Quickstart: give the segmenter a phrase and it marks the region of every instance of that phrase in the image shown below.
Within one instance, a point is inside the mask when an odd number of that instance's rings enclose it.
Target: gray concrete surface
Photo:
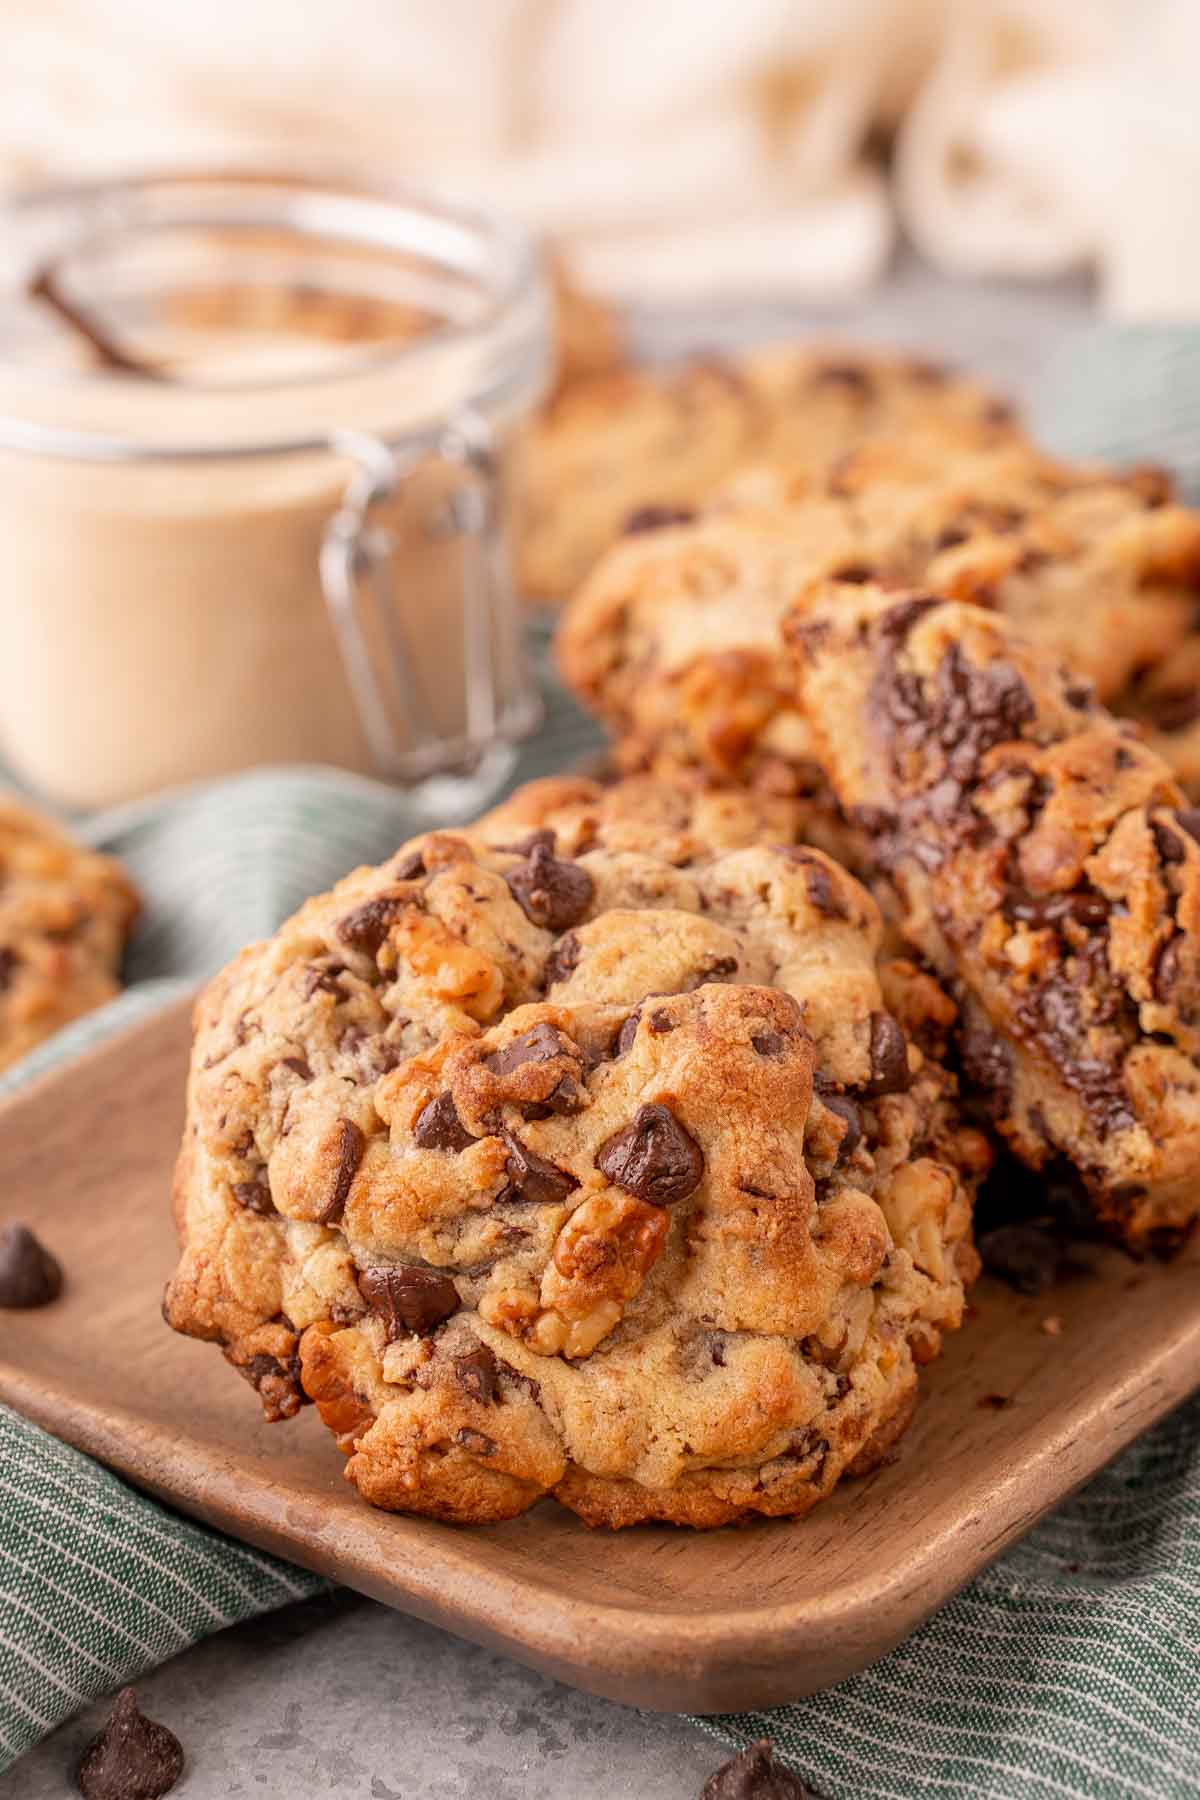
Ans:
[[[137,1683],[144,1710],[176,1731],[188,1756],[184,1775],[173,1794],[180,1800],[300,1800],[327,1795],[353,1800],[682,1800],[692,1800],[727,1752],[686,1721],[624,1708],[568,1690],[512,1662],[341,1590],[225,1632],[168,1663]],[[0,1800],[62,1800],[76,1792],[73,1776],[81,1751],[107,1715],[107,1702],[63,1726],[0,1778]]]

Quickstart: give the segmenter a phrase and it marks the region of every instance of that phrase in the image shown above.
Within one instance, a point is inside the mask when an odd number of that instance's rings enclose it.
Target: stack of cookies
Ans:
[[[839,1481],[889,1456],[913,1412],[920,1370],[965,1315],[976,1194],[998,1152],[1070,1186],[1094,1228],[1138,1254],[1177,1249],[1200,1207],[1200,814],[1189,806],[1193,724],[1183,706],[1200,584],[1200,518],[1175,504],[1161,475],[1065,467],[1037,453],[991,396],[922,363],[791,352],[756,356],[741,368],[595,376],[561,398],[535,532],[543,592],[579,585],[559,632],[564,677],[611,728],[620,778],[605,786],[568,775],[532,785],[467,830],[426,834],[317,899],[221,974],[200,1001],[175,1204],[183,1251],[165,1306],[175,1328],[217,1342],[277,1420],[313,1401],[368,1502],[467,1523],[510,1518],[550,1494],[595,1526],[661,1520],[696,1526],[805,1512]]]

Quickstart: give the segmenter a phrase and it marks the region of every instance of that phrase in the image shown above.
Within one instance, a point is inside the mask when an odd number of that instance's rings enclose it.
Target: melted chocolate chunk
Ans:
[[[575,932],[568,931],[551,950],[544,967],[543,978],[546,988],[568,979],[579,963],[582,948]]]
[[[714,1773],[704,1785],[698,1800],[821,1800],[817,1793],[776,1759],[770,1739],[762,1739],[748,1746]]]
[[[16,952],[8,947],[2,947],[0,951],[0,992],[6,991],[10,984],[14,973],[21,960]]]
[[[330,1224],[338,1221],[343,1213],[353,1179],[365,1153],[366,1141],[361,1130],[353,1121],[342,1119],[338,1123],[338,1162],[330,1195],[320,1215],[320,1223]]]
[[[261,1177],[233,1184],[232,1191],[236,1203],[245,1210],[263,1216],[274,1216],[277,1211],[273,1201],[269,1184],[266,1179]]]
[[[488,1405],[495,1399],[499,1368],[496,1358],[488,1346],[480,1342],[474,1349],[452,1359],[455,1377],[459,1384],[471,1398]]]
[[[525,1064],[547,1062],[564,1056],[580,1062],[580,1054],[576,1046],[557,1028],[543,1021],[482,1059],[483,1065],[498,1076],[508,1076]],[[583,1103],[583,1093],[575,1076],[568,1072],[563,1075],[550,1094],[527,1109],[527,1117],[545,1118],[553,1114],[566,1115],[579,1111]]]
[[[410,881],[424,877],[427,872],[422,851],[415,850],[410,852],[395,864],[392,873],[397,881]]]
[[[1101,894],[1092,890],[1076,890],[1071,892],[1037,895],[1022,892],[1009,894],[1005,901],[1005,912],[1009,918],[1041,929],[1070,920],[1086,929],[1101,927],[1107,923],[1111,909],[1108,900]]]
[[[508,1151],[507,1164],[508,1186],[498,1197],[498,1204],[516,1200],[536,1204],[560,1203],[579,1183],[571,1173],[537,1155],[512,1132],[505,1130],[500,1133]]]
[[[624,534],[636,534],[650,532],[673,526],[691,523],[697,516],[693,508],[665,505],[647,505],[634,510],[626,517],[623,528]]]
[[[339,999],[345,998],[345,991],[340,982],[339,977],[346,972],[344,964],[337,962],[328,962],[314,965],[308,969],[304,977],[303,992],[304,998],[310,998],[318,991],[327,992]]]
[[[812,371],[811,380],[814,386],[840,387],[863,399],[871,397],[876,391],[876,383],[872,373],[866,366],[846,361],[821,364]]]
[[[55,1300],[61,1292],[63,1281],[61,1266],[30,1229],[21,1222],[12,1222],[0,1232],[0,1308],[29,1309],[44,1306]]]
[[[551,847],[542,842],[535,845],[529,853],[525,866],[514,870],[506,877],[508,887],[527,918],[538,927],[556,932],[564,931],[580,922],[592,901],[595,886],[588,872],[573,863],[555,858]]]
[[[1027,1296],[1040,1294],[1056,1282],[1063,1271],[1064,1253],[1060,1236],[1050,1221],[1030,1219],[1000,1226],[979,1235],[977,1245],[985,1270]]]
[[[762,1057],[776,1059],[782,1058],[787,1052],[788,1042],[781,1034],[771,1031],[751,1036],[751,1043],[755,1052]]]
[[[911,1082],[906,1043],[902,1029],[891,1014],[884,1012],[876,1012],[871,1015],[870,1059],[871,1063],[871,1078],[862,1091],[868,1097],[875,1098],[889,1094],[907,1091]]]
[[[835,888],[833,879],[827,866],[803,848],[782,847],[781,852],[788,860],[802,867],[805,871],[805,880],[809,899],[814,908],[824,916],[832,918],[844,918],[848,915]]]
[[[461,1427],[455,1434],[455,1442],[475,1456],[489,1457],[495,1454],[498,1447],[495,1441],[483,1433],[469,1427]]]
[[[358,1288],[371,1310],[384,1320],[388,1341],[393,1342],[406,1334],[427,1335],[459,1309],[460,1301],[453,1279],[438,1271],[411,1264],[369,1267],[358,1274]]]
[[[280,1066],[286,1068],[303,1081],[307,1082],[312,1080],[313,1072],[306,1058],[295,1056],[289,1056],[281,1059]]]
[[[184,1754],[180,1742],[168,1728],[146,1717],[140,1710],[133,1687],[122,1689],[108,1722],[84,1752],[77,1774],[78,1785],[86,1800],[159,1800],[175,1786],[183,1770]]]
[[[631,1124],[605,1141],[596,1152],[595,1163],[609,1181],[647,1203],[665,1207],[686,1199],[703,1179],[705,1163],[700,1147],[665,1105],[642,1105]]]
[[[615,1046],[614,1057],[618,1059],[626,1055],[632,1047],[636,1037],[640,1022],[642,1009],[640,1005],[626,1018],[620,1029]]]
[[[415,1141],[420,1148],[445,1150],[458,1153],[477,1141],[461,1124],[451,1093],[447,1090],[438,1095],[423,1108],[414,1122],[413,1133]]]
[[[846,1128],[838,1145],[837,1162],[840,1166],[851,1156],[862,1141],[863,1135],[863,1125],[861,1109],[853,1099],[845,1095],[822,1093],[821,1098],[824,1106],[843,1120]]]
[[[391,927],[404,911],[406,902],[398,896],[384,895],[369,901],[339,920],[336,928],[338,937],[350,948],[374,957],[386,940]]]
[[[285,1359],[263,1352],[233,1365],[263,1399],[265,1416],[271,1423],[293,1416],[306,1401],[300,1381],[300,1366],[297,1354]]]

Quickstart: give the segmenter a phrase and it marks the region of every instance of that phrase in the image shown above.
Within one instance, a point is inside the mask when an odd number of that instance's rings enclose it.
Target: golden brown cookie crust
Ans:
[[[572,779],[534,784],[467,832],[417,838],[379,869],[360,869],[230,966],[200,1001],[177,1191],[182,1251],[165,1310],[175,1328],[217,1341],[278,1418],[312,1398],[347,1456],[347,1474],[371,1503],[458,1521],[508,1518],[550,1493],[597,1525],[656,1518],[698,1525],[808,1510],[909,1405],[918,1367],[962,1318],[964,1288],[977,1269],[970,1237],[971,1193],[989,1158],[982,1138],[959,1119],[953,1080],[934,1058],[942,990],[913,983],[907,1038],[886,1005],[876,962],[882,927],[871,896],[822,852],[775,839],[779,803],[757,795],[667,794],[650,781],[609,789]]]
[[[1094,701],[1092,691],[993,613],[923,595],[822,583],[789,622],[801,693],[836,796],[872,839],[875,867],[909,939],[956,996],[964,1074],[1017,1154],[1037,1168],[1065,1159],[1083,1181],[1100,1222],[1135,1251],[1173,1248],[1194,1225],[1200,1200],[1200,823],[1164,762]]]
[[[65,1024],[103,1004],[118,992],[121,957],[140,904],[128,877],[115,861],[75,844],[51,820],[10,798],[0,798],[0,1068],[8,1067]]]

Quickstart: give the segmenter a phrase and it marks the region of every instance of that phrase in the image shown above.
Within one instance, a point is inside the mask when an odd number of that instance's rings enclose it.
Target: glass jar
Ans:
[[[409,783],[450,776],[463,800],[485,797],[540,714],[508,566],[507,535],[516,433],[548,384],[550,302],[536,251],[520,231],[426,200],[247,177],[168,177],[88,186],[15,203],[6,222],[0,318],[0,536],[5,546],[5,595],[0,611],[0,754],[35,788],[64,805],[96,806],[260,763],[320,761]]]

